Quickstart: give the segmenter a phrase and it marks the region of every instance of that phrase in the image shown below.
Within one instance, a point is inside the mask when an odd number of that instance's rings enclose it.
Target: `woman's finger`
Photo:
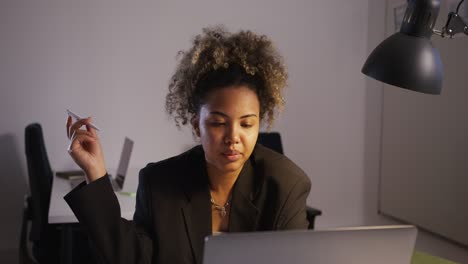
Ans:
[[[89,117],[85,119],[86,123],[86,125],[85,123],[86,129],[87,131],[92,133],[93,136],[97,136],[97,134],[96,129],[90,126],[90,125],[92,122],[92,117]]]
[[[69,132],[70,138],[72,138],[75,131],[80,130],[81,127],[86,125],[87,123],[86,119],[82,119],[78,120],[70,126]]]
[[[94,139],[95,139],[95,138],[91,132],[84,130],[78,129],[80,130],[75,130],[73,136],[72,134],[71,140],[74,140],[77,136],[81,135],[85,135]]]
[[[83,149],[84,144],[90,144],[96,141],[96,139],[90,132],[83,130],[76,130],[71,138],[70,143],[67,150],[70,154],[71,153],[79,149]]]
[[[70,129],[70,127],[72,123],[72,119],[69,115],[67,118],[66,126],[66,130],[67,138],[70,139],[70,133],[69,135]]]

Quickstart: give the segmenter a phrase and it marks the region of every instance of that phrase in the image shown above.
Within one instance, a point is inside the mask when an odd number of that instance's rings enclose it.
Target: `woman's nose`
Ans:
[[[239,131],[239,129],[234,125],[230,125],[232,126],[227,126],[226,131],[225,138],[224,140],[225,144],[230,144],[228,145],[234,144],[238,144],[240,140]]]

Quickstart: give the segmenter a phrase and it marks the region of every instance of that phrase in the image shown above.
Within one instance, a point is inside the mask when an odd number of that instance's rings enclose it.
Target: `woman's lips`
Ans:
[[[225,158],[226,156],[226,159],[232,162],[234,162],[240,159],[241,158],[241,154],[237,151],[227,151],[229,152],[224,152],[222,153]]]

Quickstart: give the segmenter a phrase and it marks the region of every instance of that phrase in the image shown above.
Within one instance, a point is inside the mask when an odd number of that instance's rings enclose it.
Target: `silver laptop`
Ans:
[[[110,174],[112,186],[115,192],[116,191],[121,191],[123,187],[128,170],[129,165],[134,143],[135,142],[127,137],[125,137],[124,143],[120,158],[119,164],[116,173],[115,177],[113,177]]]
[[[129,165],[134,143],[134,141],[126,137],[124,141],[123,147],[115,176],[109,175],[112,186],[115,191],[121,191],[123,187],[128,170]],[[84,180],[84,177],[78,178],[80,177],[71,177],[69,179],[71,187],[74,188]]]
[[[339,264],[343,263],[350,264],[410,264],[417,233],[417,229],[413,226],[380,226],[375,227],[344,228],[318,231],[308,230],[265,232],[259,232],[215,235],[206,237],[205,242],[203,264],[256,264],[260,263],[277,264]]]

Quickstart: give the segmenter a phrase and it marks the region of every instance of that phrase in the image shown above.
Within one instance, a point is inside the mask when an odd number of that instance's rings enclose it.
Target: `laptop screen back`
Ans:
[[[205,239],[204,257],[203,264],[255,264],[259,263],[278,264],[338,264],[342,263],[351,264],[410,264],[417,232],[416,228],[412,226],[391,226],[389,227],[372,227],[341,229],[320,231],[304,230],[268,232],[261,232],[230,234],[223,234],[215,236],[210,236]]]
[[[124,181],[127,173],[134,143],[133,140],[130,139],[126,137],[124,141],[124,143],[118,166],[118,168],[116,174],[115,181],[121,190],[123,187]]]

